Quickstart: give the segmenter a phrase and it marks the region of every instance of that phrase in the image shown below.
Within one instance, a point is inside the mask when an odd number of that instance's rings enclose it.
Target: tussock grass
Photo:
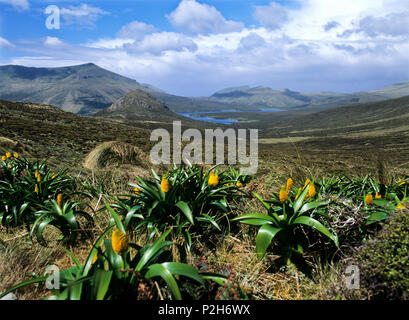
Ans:
[[[120,165],[129,164],[137,166],[146,167],[149,165],[149,160],[148,155],[137,147],[126,143],[115,141],[105,142],[101,144],[95,148],[89,153],[85,159],[83,164],[85,168],[93,170],[98,169],[110,167],[116,167]]]

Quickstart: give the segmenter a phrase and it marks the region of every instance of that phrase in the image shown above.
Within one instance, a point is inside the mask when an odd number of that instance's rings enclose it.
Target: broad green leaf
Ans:
[[[93,290],[93,296],[94,296],[96,300],[104,300],[104,298],[108,290],[109,286],[113,273],[113,271],[106,271],[101,269],[97,269],[94,274],[94,278],[92,290]]]
[[[171,229],[170,229],[165,232],[156,240],[154,244],[145,251],[139,262],[135,268],[136,271],[141,271],[141,270],[145,265],[152,257],[153,256],[164,247],[170,244],[167,242],[163,242],[166,237],[168,236],[171,231]]]
[[[281,228],[277,228],[272,226],[268,224],[264,224],[259,230],[256,239],[256,251],[258,259],[258,260],[262,260],[266,253],[266,251],[272,240],[278,232],[282,230]]]
[[[125,233],[126,233],[126,231],[122,222],[118,214],[107,204],[106,207],[110,213],[115,222],[116,225],[118,229]]]
[[[150,278],[159,276],[160,277],[167,283],[173,294],[176,300],[182,300],[182,297],[177,283],[175,279],[172,275],[169,270],[165,268],[162,264],[154,264],[156,265],[149,266],[148,271],[145,275],[145,278]]]
[[[329,230],[324,227],[320,222],[310,217],[306,216],[301,216],[294,220],[294,224],[301,224],[306,225],[312,227],[328,237],[329,238],[334,241],[334,242],[337,247],[339,246],[338,239],[337,235],[332,234]]]
[[[295,201],[293,205],[294,213],[295,216],[298,215],[298,211],[301,207],[304,202],[304,200],[309,190],[309,188],[312,182],[310,182],[304,189],[299,196]]]
[[[173,275],[178,275],[190,278],[198,282],[203,285],[206,283],[195,268],[187,264],[174,262],[168,262],[166,263],[162,263],[163,266]]]
[[[263,225],[267,223],[271,223],[276,224],[276,220],[268,215],[262,214],[246,214],[232,219],[231,221],[239,221],[239,222],[251,225],[260,226],[258,225]]]
[[[301,215],[302,214],[310,210],[312,210],[316,208],[322,206],[327,205],[329,204],[331,200],[329,199],[320,201],[305,203],[301,208],[298,213]]]
[[[189,206],[186,202],[182,201],[179,201],[175,206],[179,208],[190,222],[193,226],[194,224],[193,215],[191,210]]]

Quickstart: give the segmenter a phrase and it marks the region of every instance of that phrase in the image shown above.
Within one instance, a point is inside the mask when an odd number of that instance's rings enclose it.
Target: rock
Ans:
[[[12,293],[10,293],[8,294],[2,298],[0,300],[8,301],[17,300],[18,300],[16,296]]]

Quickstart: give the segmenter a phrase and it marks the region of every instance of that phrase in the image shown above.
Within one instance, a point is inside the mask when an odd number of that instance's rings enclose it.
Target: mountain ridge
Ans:
[[[138,89],[148,92],[155,98],[160,100],[174,112],[220,111],[229,109],[244,110],[257,110],[270,108],[286,110],[293,110],[306,109],[316,111],[352,104],[379,101],[409,95],[409,81],[401,82],[382,88],[366,92],[358,92],[350,94],[331,92],[304,93],[287,89],[276,90],[269,87],[260,85],[255,87],[245,86],[232,87],[219,90],[208,97],[185,97],[170,94],[150,84],[142,84],[134,80],[102,68],[92,63],[73,66],[46,68],[27,67],[16,65],[10,65],[0,66],[0,99],[13,101],[28,102],[56,105],[63,110],[82,115],[93,115],[110,106],[116,101],[130,92]]]

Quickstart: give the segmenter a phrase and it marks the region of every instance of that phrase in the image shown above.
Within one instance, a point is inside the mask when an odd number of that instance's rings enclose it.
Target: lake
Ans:
[[[274,109],[262,109],[260,110],[226,110],[210,111],[194,112],[182,113],[178,113],[178,114],[191,119],[201,121],[214,123],[219,124],[223,124],[228,125],[230,124],[239,122],[239,120],[233,119],[215,119],[213,118],[200,116],[200,115],[211,114],[215,114],[220,113],[218,114],[231,113],[252,113],[275,112],[281,112],[284,110]]]

